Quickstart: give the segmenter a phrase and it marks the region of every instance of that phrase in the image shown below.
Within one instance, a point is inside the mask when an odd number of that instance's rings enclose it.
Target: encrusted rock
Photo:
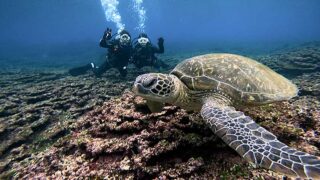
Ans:
[[[91,110],[96,106],[102,105],[104,101],[115,95],[120,95],[124,89],[130,85],[123,81],[119,81],[119,78],[105,78],[97,79],[91,75],[86,75],[75,77],[67,76],[64,74],[52,72],[48,73],[27,72],[6,73],[2,72],[0,77],[1,81],[0,102],[0,160],[4,161],[8,160],[9,164],[1,169],[0,173],[3,171],[9,171],[14,162],[19,161],[33,153],[38,151],[42,151],[60,138],[65,136],[70,132],[69,127],[78,117]],[[21,147],[26,147],[21,151]],[[112,74],[106,74],[107,76]]]
[[[249,179],[253,177],[268,178],[282,178],[277,174],[263,169],[254,169],[249,165],[230,148],[212,133],[197,113],[192,114],[174,106],[166,106],[161,113],[150,113],[145,100],[128,92],[124,93],[120,98],[112,98],[121,94],[125,88],[131,87],[132,82],[138,74],[144,73],[145,70],[130,69],[128,79],[118,79],[118,72],[110,70],[101,78],[96,78],[91,75],[71,77],[59,72],[49,72],[44,73],[19,71],[14,73],[1,72],[0,111],[0,180],[14,176],[18,179],[24,178],[61,179],[94,178],[99,179],[171,179]],[[253,57],[286,76],[294,76],[293,82],[299,86],[301,96],[287,102],[282,102],[255,108],[244,108],[245,113],[261,125],[276,135],[282,141],[293,147],[307,152],[311,154],[320,155],[320,133],[319,72],[319,44],[308,45],[268,55]],[[202,53],[198,52],[163,56],[173,67],[177,61]]]
[[[120,98],[114,98],[81,117],[74,125],[74,129],[70,136],[57,144],[44,154],[39,154],[27,162],[27,166],[21,164],[17,171],[16,178],[28,178],[33,176],[47,178],[65,178],[70,179],[78,177],[88,177],[142,179],[168,179],[172,178],[179,179],[183,178],[208,179],[225,178],[229,179],[261,177],[268,178],[281,176],[273,172],[261,169],[254,169],[249,165],[229,147],[213,134],[201,118],[198,113],[190,114],[179,108],[171,106],[164,107],[163,111],[158,113],[150,113],[147,109],[146,102],[140,98],[133,95],[130,91],[126,91]],[[289,145],[312,154],[319,154],[319,148],[315,141],[320,140],[311,131],[318,134],[320,126],[316,115],[311,112],[319,112],[319,108],[312,106],[314,99],[307,97],[285,102],[253,108],[244,109],[245,113],[251,116]],[[313,127],[305,128],[305,120],[309,119],[316,122]]]
[[[294,76],[301,75],[304,73],[309,73],[316,72],[320,70],[320,48],[319,43],[315,43],[313,44],[308,44],[301,46],[279,51],[279,52],[269,55],[267,55],[256,57],[258,60],[284,75],[290,76]]]

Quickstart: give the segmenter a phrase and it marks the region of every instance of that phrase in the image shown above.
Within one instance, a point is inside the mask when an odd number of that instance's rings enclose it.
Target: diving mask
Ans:
[[[128,34],[124,34],[120,35],[120,44],[124,45],[129,44],[131,38],[130,37]]]
[[[146,46],[147,43],[149,43],[149,39],[144,37],[141,37],[137,40],[140,45],[145,46]]]

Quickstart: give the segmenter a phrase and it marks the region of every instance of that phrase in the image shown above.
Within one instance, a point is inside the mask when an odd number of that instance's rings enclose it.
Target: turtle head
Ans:
[[[133,92],[137,95],[142,97],[146,99],[146,100],[150,100],[158,102],[169,103],[173,103],[178,97],[178,88],[179,88],[178,84],[180,80],[175,76],[173,75],[157,73],[147,73],[149,74],[144,74],[137,77],[134,84],[133,88]]]

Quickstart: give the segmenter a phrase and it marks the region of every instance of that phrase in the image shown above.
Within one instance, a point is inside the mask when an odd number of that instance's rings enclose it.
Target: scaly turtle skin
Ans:
[[[142,75],[137,78],[133,87],[133,91],[138,95],[146,99],[149,107],[151,111],[159,111],[164,103],[170,103],[181,107],[188,110],[200,111],[202,117],[208,124],[216,135],[217,135],[249,162],[253,163],[257,166],[269,169],[293,177],[313,179],[320,179],[320,158],[291,148],[281,142],[271,133],[254,122],[251,118],[236,110],[234,107],[260,105],[280,101],[287,100],[297,95],[297,87],[285,78],[263,65],[251,59],[241,56],[229,54],[209,54],[191,58],[184,61],[177,65],[175,69],[169,74],[151,73]]]

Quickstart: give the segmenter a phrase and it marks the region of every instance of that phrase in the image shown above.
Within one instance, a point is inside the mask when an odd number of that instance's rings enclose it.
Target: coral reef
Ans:
[[[300,91],[299,94],[302,95],[309,95],[314,96],[318,98],[320,98],[320,74],[319,72],[315,72],[313,73],[308,73],[298,76],[293,79],[293,82],[298,85],[300,89],[298,90]]]
[[[83,116],[73,125],[71,135],[58,143],[48,151],[26,159],[20,164],[14,165],[17,170],[16,178],[29,178],[33,177],[44,178],[66,178],[70,179],[82,177],[99,178],[157,179],[184,178],[213,179],[211,178],[232,179],[242,178],[246,179],[256,177],[265,178],[278,178],[282,176],[264,169],[255,169],[248,164],[230,148],[214,135],[197,113],[189,113],[176,107],[168,106],[160,113],[150,113],[144,100],[139,97],[135,97],[130,91],[126,91],[120,98],[114,98]],[[319,112],[320,107],[312,104],[317,101],[309,97],[281,103],[243,110],[262,125],[277,135],[279,139],[292,146],[316,155],[320,154],[319,138],[316,134],[320,132]]]
[[[117,71],[110,70],[102,78],[95,78],[91,74],[74,77],[68,76],[62,72],[27,72],[23,70],[16,72],[0,71],[0,179],[12,177],[17,179],[44,178],[56,178],[77,179],[83,177],[99,179],[107,178],[150,179],[265,179],[281,178],[281,175],[262,169],[256,169],[247,163],[211,132],[197,113],[191,113],[172,106],[166,106],[161,113],[149,113],[144,100],[133,95],[130,91],[122,92],[129,87],[137,75],[149,71],[155,71],[148,68],[138,70],[129,67],[128,79],[119,79]],[[320,155],[320,104],[319,73],[314,71],[319,70],[319,44],[305,46],[255,58],[274,69],[288,76],[294,76],[293,80],[299,87],[301,96],[288,101],[252,108],[244,108],[243,111],[254,119],[261,125],[278,136],[280,140],[291,146],[315,155]],[[162,58],[173,67],[175,63],[194,54],[182,54],[163,56]]]
[[[10,168],[12,163],[31,156],[32,153],[43,150],[58,139],[69,133],[69,125],[80,116],[98,106],[111,97],[111,96],[120,95],[125,88],[131,86],[127,83],[116,79],[110,80],[106,78],[97,79],[92,76],[88,75],[76,77],[72,77],[59,73],[26,73],[19,72],[15,73],[1,73],[0,110],[0,173]]]
[[[294,76],[301,75],[304,73],[308,73],[315,72],[320,70],[320,48],[319,44],[315,43],[312,43],[297,47],[278,52],[270,55],[266,55],[255,57],[256,59],[270,67],[272,69],[282,74],[289,76]]]

